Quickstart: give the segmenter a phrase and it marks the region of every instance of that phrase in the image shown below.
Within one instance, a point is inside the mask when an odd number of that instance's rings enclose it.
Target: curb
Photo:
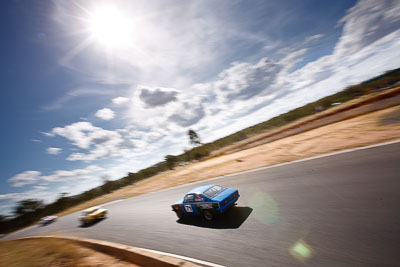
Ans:
[[[35,236],[31,237],[28,237],[16,239],[13,240],[20,241],[28,240],[47,239],[52,239],[68,241],[72,242],[77,244],[109,255],[140,266],[170,267],[176,267],[180,266],[187,267],[191,267],[200,266],[191,262],[176,258],[171,256],[159,254],[147,250],[125,245],[104,241],[82,238],[70,237],[48,236]]]

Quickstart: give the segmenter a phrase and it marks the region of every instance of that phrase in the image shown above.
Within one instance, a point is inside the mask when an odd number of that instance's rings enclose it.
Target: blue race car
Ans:
[[[202,215],[207,221],[211,221],[217,213],[218,214],[223,213],[236,203],[239,197],[239,193],[237,189],[226,188],[221,186],[215,185],[203,185],[192,190],[186,194],[184,198],[176,202],[172,206],[172,208],[180,220],[187,215]]]

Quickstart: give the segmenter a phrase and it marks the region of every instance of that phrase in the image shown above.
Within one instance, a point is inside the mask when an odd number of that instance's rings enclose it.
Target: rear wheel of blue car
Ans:
[[[214,217],[213,213],[212,212],[208,210],[204,210],[203,214],[204,218],[208,221],[212,221]]]

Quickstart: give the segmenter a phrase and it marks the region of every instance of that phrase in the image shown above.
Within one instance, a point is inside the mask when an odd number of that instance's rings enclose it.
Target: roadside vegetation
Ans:
[[[0,233],[6,233],[14,231],[30,225],[37,221],[42,217],[62,212],[70,208],[112,192],[116,190],[139,182],[160,173],[174,168],[178,165],[183,165],[189,162],[201,160],[210,156],[210,154],[223,148],[259,134],[273,130],[309,116],[313,115],[358,98],[374,94],[383,91],[399,82],[400,80],[400,69],[396,69],[357,85],[351,86],[337,93],[301,107],[280,115],[269,120],[252,126],[230,135],[212,142],[204,144],[201,141],[197,133],[192,129],[188,131],[189,141],[193,148],[185,151],[179,155],[166,155],[164,161],[134,173],[129,173],[124,177],[118,180],[112,181],[105,179],[103,185],[92,189],[78,195],[70,196],[63,194],[54,202],[47,205],[40,200],[30,199],[20,201],[15,208],[12,216],[0,216]]]

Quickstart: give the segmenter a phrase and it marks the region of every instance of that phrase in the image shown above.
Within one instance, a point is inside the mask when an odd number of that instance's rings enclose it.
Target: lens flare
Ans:
[[[279,213],[277,204],[268,194],[259,191],[255,193],[251,196],[249,200],[249,204],[254,210],[254,215],[257,220],[262,223],[266,224],[270,224],[279,220]]]
[[[306,260],[312,257],[312,251],[310,247],[302,240],[298,240],[291,248],[290,250],[290,254],[300,261],[304,262]]]

